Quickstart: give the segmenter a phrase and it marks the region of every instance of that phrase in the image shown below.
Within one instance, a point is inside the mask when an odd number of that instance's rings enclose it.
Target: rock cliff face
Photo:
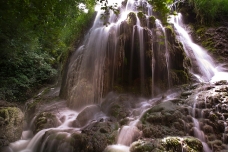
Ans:
[[[152,21],[149,22],[149,27],[145,26],[144,21],[143,13],[134,14],[133,12],[128,15],[127,21],[123,22],[120,26],[120,33],[119,38],[120,48],[118,52],[120,57],[119,59],[120,67],[116,68],[116,76],[114,79],[114,90],[119,91],[118,89],[126,90],[135,94],[140,94],[146,96],[150,96],[153,91],[153,94],[157,94],[175,85],[187,83],[189,79],[188,76],[187,67],[185,63],[187,59],[184,52],[182,45],[176,40],[175,35],[173,31],[171,26],[165,27],[162,29],[163,27],[156,26],[154,16],[150,16]],[[136,26],[136,15],[138,15],[142,27]],[[140,49],[140,40],[143,40],[143,53]],[[143,84],[143,89],[139,87]],[[143,33],[137,32],[139,31]]]
[[[13,142],[20,139],[21,135],[22,135],[23,127],[24,115],[20,109],[15,105],[9,103],[5,101],[0,101],[0,150],[1,148],[1,147],[6,146],[11,142]]]
[[[187,83],[189,80],[189,76],[188,69],[190,65],[181,44],[177,41],[176,36],[171,25],[164,27],[162,25],[154,16],[150,16],[148,20],[143,12],[130,12],[128,15],[126,20],[122,21],[119,25],[108,27],[108,33],[101,33],[106,36],[102,40],[102,48],[91,48],[86,44],[78,49],[71,58],[71,62],[69,64],[66,83],[62,84],[61,92],[65,92],[60,96],[67,98],[70,107],[80,107],[93,103],[98,103],[102,97],[111,91],[122,93],[130,93],[140,95],[146,97],[150,97],[165,91],[171,87],[174,86]],[[91,54],[87,54],[90,50]]]

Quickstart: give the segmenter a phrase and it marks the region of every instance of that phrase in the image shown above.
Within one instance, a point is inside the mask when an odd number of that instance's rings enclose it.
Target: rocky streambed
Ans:
[[[67,108],[65,101],[57,100],[56,96],[47,96],[50,92],[32,101],[27,104],[26,117],[29,125],[23,129],[31,132],[26,136],[24,131],[22,137],[16,135],[22,135],[23,119],[23,113],[19,110],[18,114],[14,114],[11,110],[17,108],[11,105],[0,106],[1,134],[1,145],[2,151],[18,151],[24,149],[33,143],[33,148],[36,151],[58,151],[71,152],[75,151],[94,152],[130,151],[132,152],[155,151],[179,151],[192,152],[211,151],[216,152],[227,151],[228,135],[228,129],[227,125],[228,121],[228,83],[225,81],[220,81],[212,84],[200,83],[186,85],[176,88],[173,93],[166,93],[152,99],[144,99],[133,96],[132,95],[109,93],[101,105],[90,105],[80,112],[76,112]],[[27,141],[23,146],[15,146],[18,141],[10,144],[8,148],[4,146],[19,139],[23,139]],[[15,138],[11,138],[11,134],[16,132]],[[31,139],[32,134],[36,135]],[[125,145],[120,148],[120,144]]]

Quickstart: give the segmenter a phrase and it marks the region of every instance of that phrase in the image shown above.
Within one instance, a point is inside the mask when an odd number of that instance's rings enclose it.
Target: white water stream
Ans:
[[[55,114],[59,120],[62,120],[60,126],[55,128],[50,128],[42,130],[35,134],[35,136],[33,136],[33,134],[31,130],[30,131],[32,124],[28,126],[30,126],[29,130],[27,130],[23,131],[21,139],[15,142],[10,144],[4,151],[5,152],[35,152],[37,151],[37,147],[43,136],[47,131],[51,130],[55,130],[60,132],[68,129],[72,129],[80,133],[79,128],[76,128],[72,127],[72,122],[74,121],[78,114],[78,112],[63,107],[62,109],[58,109],[60,110],[56,113]],[[43,141],[43,144],[44,146],[47,141]],[[41,151],[43,151],[42,149],[41,147]],[[33,121],[30,122],[33,123]],[[51,105],[54,106],[56,105]]]
[[[169,23],[173,24],[177,34],[180,42],[182,43],[185,51],[187,55],[191,60],[192,66],[191,72],[197,77],[199,81],[204,82],[213,82],[221,80],[228,80],[228,73],[223,71],[221,65],[216,65],[213,59],[204,48],[194,43],[185,26],[183,22],[182,15],[181,13],[177,13],[179,14],[175,16],[171,14]]]

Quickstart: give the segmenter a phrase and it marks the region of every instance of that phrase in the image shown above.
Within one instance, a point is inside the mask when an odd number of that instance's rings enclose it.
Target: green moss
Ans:
[[[181,151],[185,150],[183,151],[194,152],[198,152],[203,150],[203,146],[201,142],[197,139],[193,137],[183,137],[185,138],[177,137],[167,137],[162,140],[162,144],[168,152],[169,151]]]
[[[4,120],[4,123],[7,124],[9,123],[10,118],[9,113],[9,109],[7,108],[3,108],[5,109],[1,109],[0,112],[0,118],[1,116]]]
[[[177,15],[179,14],[175,11],[173,11],[173,15]]]
[[[183,63],[185,68],[188,68],[192,66],[192,65],[191,61],[189,57],[185,56]]]
[[[62,140],[67,141],[65,140],[67,136],[66,133],[61,133],[57,135],[56,138],[58,140]]]
[[[137,15],[133,12],[130,12],[128,15],[127,19],[127,23],[131,25],[135,25],[137,21],[136,16]]]
[[[168,137],[164,139],[162,144],[166,147],[167,150],[176,151],[178,151],[182,149],[180,139],[175,137]]]
[[[206,29],[206,27],[202,27],[204,26],[200,27],[196,30],[196,34],[200,36],[201,36],[205,33]]]
[[[196,152],[201,151],[203,150],[203,146],[201,142],[197,139],[192,137],[185,137],[183,142],[187,145],[186,147],[190,152],[190,148],[192,152]]]
[[[137,15],[140,21],[140,23],[142,27],[146,26],[146,19],[147,21],[145,14],[141,11],[137,13]]]
[[[170,30],[172,35],[175,33],[173,28],[169,23],[167,26],[166,24],[166,28],[165,26],[166,30]]]
[[[130,150],[132,152],[150,152],[154,149],[154,145],[150,142],[139,140],[133,143],[132,144]]]
[[[173,69],[172,71],[171,69],[172,75],[172,81],[177,82],[174,84],[181,84],[188,83],[189,82],[189,78],[187,73],[185,71],[181,70],[177,70]]]
[[[117,104],[113,106],[111,110],[111,115],[115,117],[116,119],[119,115],[120,109],[121,109],[120,105],[117,105]]]
[[[149,19],[149,27],[151,28],[155,27],[155,20],[156,20],[155,16],[150,16]]]
[[[141,19],[145,16],[143,12],[141,11],[137,13],[137,16]]]

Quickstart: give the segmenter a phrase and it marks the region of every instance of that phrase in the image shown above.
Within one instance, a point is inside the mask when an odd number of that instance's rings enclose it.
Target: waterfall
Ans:
[[[185,58],[184,51],[191,61],[192,65],[190,72],[201,82],[212,82],[223,79],[228,80],[228,74],[222,70],[221,65],[216,65],[212,57],[208,55],[206,50],[193,42],[182,22],[180,13],[176,16],[171,16],[170,21],[174,26],[179,40],[183,45],[183,49],[177,42],[173,44],[170,40],[176,41],[175,37],[168,37],[169,32],[165,26],[163,26],[160,20],[153,16],[153,7],[145,0],[129,0],[122,4],[122,0],[115,1],[121,14],[116,15],[111,11],[105,20],[108,26],[104,26],[104,22],[100,19],[104,12],[99,9],[98,10],[93,26],[85,37],[83,42],[72,54],[67,65],[66,80],[61,86],[66,98],[68,108],[61,109],[57,112],[52,112],[61,122],[58,127],[45,129],[41,130],[32,137],[32,125],[23,135],[21,140],[10,144],[8,151],[18,152],[55,151],[55,147],[60,147],[60,151],[64,151],[69,152],[73,151],[69,145],[71,142],[60,143],[69,140],[70,135],[85,131],[84,128],[93,126],[94,123],[104,122],[108,119],[113,119],[110,113],[118,114],[126,112],[117,110],[123,105],[115,104],[111,99],[104,103],[105,97],[112,93],[134,95],[135,99],[127,102],[128,107],[124,110],[129,110],[129,116],[126,116],[127,121],[124,125],[120,124],[120,120],[116,120],[120,125],[115,131],[118,129],[118,136],[115,143],[107,147],[118,151],[129,151],[129,146],[135,141],[141,137],[142,131],[137,126],[141,118],[145,112],[156,104],[164,103],[171,100],[173,106],[186,104],[176,99],[180,95],[179,90],[174,93],[171,90],[173,86],[186,83],[185,78],[188,77],[187,68],[182,65]],[[210,152],[203,133],[202,133],[199,122],[196,118],[196,102],[192,108],[190,115],[192,115],[192,122],[194,126],[195,136],[201,140],[205,151]],[[124,104],[125,96],[116,96],[119,103]],[[109,132],[105,127],[99,130],[103,133]],[[112,102],[113,109],[107,109],[110,107],[109,102]],[[154,23],[150,22],[150,17],[154,17]],[[58,141],[54,138],[60,138],[63,139]],[[161,107],[156,109],[160,113]],[[113,121],[108,124],[112,126]],[[224,135],[224,140],[228,137]],[[65,151],[65,147],[70,148]],[[179,50],[175,52],[174,48]],[[140,99],[136,99],[139,95]],[[36,116],[32,122],[36,120]]]
[[[171,85],[170,84],[170,76],[169,61],[169,57],[168,42],[166,32],[166,31],[160,20],[156,19],[156,24],[157,28],[161,28],[164,36],[165,50],[165,54],[166,64],[167,70],[168,84],[169,89]]]
[[[183,45],[185,51],[187,55],[191,60],[192,66],[191,70],[192,74],[196,76],[200,82],[207,82],[211,81],[212,82],[217,81],[222,79],[227,80],[228,80],[228,73],[224,72],[223,71],[220,67],[219,65],[216,65],[213,59],[207,52],[204,48],[194,43],[192,39],[188,33],[187,28],[186,30],[183,21],[181,12],[180,14],[179,12],[177,16],[171,15],[170,18],[170,23],[173,24],[179,39],[179,40]]]
[[[66,76],[66,83],[63,84],[61,90],[65,90],[66,94],[68,106],[74,109],[79,110],[88,105],[93,104],[100,104],[104,96],[109,92],[122,87],[131,92],[138,89],[139,95],[151,97],[170,88],[170,81],[168,44],[165,29],[160,22],[159,27],[150,25],[150,19],[153,10],[151,5],[147,1],[143,0],[142,1],[128,0],[123,6],[121,0],[116,2],[120,13],[117,15],[112,12],[106,16],[105,21],[108,24],[105,27],[100,19],[104,12],[101,10],[98,11],[93,25],[86,37],[82,45],[75,51],[70,60]],[[160,33],[156,32],[158,28],[163,34],[162,39]],[[146,26],[151,26],[150,28]]]

